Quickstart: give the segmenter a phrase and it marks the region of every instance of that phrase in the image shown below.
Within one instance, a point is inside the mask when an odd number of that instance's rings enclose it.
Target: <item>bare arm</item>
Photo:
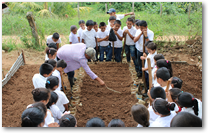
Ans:
[[[122,41],[123,37],[121,37],[116,31],[115,33],[120,41]]]
[[[131,35],[129,31],[127,33],[130,37],[133,41],[134,40],[134,36]]]
[[[84,39],[82,39],[82,43],[84,43]]]
[[[68,111],[68,104],[64,104],[63,106],[65,107],[65,111]]]
[[[78,41],[80,42],[80,37],[78,37]]]
[[[124,16],[133,15],[134,15],[134,12],[129,12],[131,13],[124,14]]]
[[[137,42],[140,38],[142,34],[142,32],[139,34],[140,35],[134,38],[134,42]]]
[[[59,47],[59,43],[56,43],[57,49],[58,51]]]

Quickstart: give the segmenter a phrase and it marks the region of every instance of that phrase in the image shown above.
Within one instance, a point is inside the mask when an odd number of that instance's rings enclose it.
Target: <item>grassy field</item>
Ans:
[[[140,12],[135,12],[135,19],[146,20],[148,24],[148,28],[155,32],[155,39],[159,36],[175,36],[173,35],[182,36],[189,36],[202,35],[202,12],[194,12],[190,14],[190,19],[188,19],[188,14],[172,15],[174,14],[160,16],[159,14],[151,14],[146,11]],[[31,36],[31,30],[25,15],[15,14],[17,15],[6,14],[2,14],[2,36],[16,36],[21,39],[21,42],[14,39],[3,39],[2,44],[3,50],[6,44],[11,50],[17,48],[15,47],[20,47],[21,44],[25,44],[27,47],[30,40],[28,36]],[[77,16],[69,18],[63,17],[41,17],[35,16],[35,20],[37,25],[38,30],[38,34],[40,35],[42,42],[45,40],[45,36],[50,35],[56,32],[63,36],[68,36],[70,32],[70,26],[75,25],[79,28],[78,22],[79,20]],[[99,23],[103,21],[107,23],[108,17],[110,16],[103,11],[98,11],[94,4],[89,10],[85,11],[81,11],[80,15],[80,19],[82,19],[86,21],[90,19]],[[122,21],[122,29],[125,25],[126,19],[130,16],[126,16]],[[124,14],[124,12],[119,12],[116,14]],[[14,46],[14,42],[17,46]]]

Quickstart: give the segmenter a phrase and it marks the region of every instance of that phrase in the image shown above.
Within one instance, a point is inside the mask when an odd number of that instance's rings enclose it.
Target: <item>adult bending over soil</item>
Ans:
[[[74,84],[74,70],[79,69],[77,68],[83,67],[86,72],[93,80],[97,80],[98,81],[100,85],[104,86],[105,85],[104,81],[100,79],[97,75],[92,72],[87,63],[89,58],[90,59],[96,60],[96,50],[95,52],[94,48],[86,48],[86,45],[82,43],[78,43],[71,45],[67,44],[58,49],[57,53],[57,57],[60,59],[62,59],[67,63],[67,67],[64,70],[65,73],[67,73],[69,82],[70,82],[71,88]]]

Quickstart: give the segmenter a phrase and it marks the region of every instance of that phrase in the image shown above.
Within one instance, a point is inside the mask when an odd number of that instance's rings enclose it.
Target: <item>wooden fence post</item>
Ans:
[[[162,17],[162,4],[160,4],[160,17]]]
[[[107,12],[108,11],[107,8],[107,3],[105,3],[105,11]]]
[[[134,12],[134,2],[132,2],[132,12]]]
[[[80,20],[79,7],[79,1],[77,6],[78,14],[78,19]]]
[[[22,53],[24,64],[26,64],[25,59],[24,53],[22,49]]]
[[[191,8],[191,4],[190,2],[188,9],[188,17],[190,20],[190,14]]]
[[[31,13],[33,12],[27,12],[26,17],[28,21],[32,31],[32,34],[35,39],[35,45],[37,46],[41,45],[39,43],[39,39],[37,31],[36,25],[33,14]]]

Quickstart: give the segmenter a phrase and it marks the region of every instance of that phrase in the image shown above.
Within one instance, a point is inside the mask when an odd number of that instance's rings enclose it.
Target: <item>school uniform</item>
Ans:
[[[77,32],[77,37],[80,37],[80,44],[82,41],[82,35],[83,29],[80,27]],[[85,29],[87,28],[86,26]]]
[[[54,92],[58,95],[58,99],[56,105],[60,110],[62,112],[66,111],[65,110],[64,104],[68,104],[69,102],[69,101],[64,92],[60,91],[56,89]]]
[[[45,86],[47,78],[47,77],[42,76],[39,72],[38,74],[35,74],[32,79],[33,85],[35,89],[38,88],[47,88]]]
[[[154,122],[159,116],[160,115],[155,114],[154,110],[153,110],[152,106],[149,105],[148,109],[150,117],[149,121],[150,123],[150,124]]]
[[[109,51],[109,41],[101,41],[100,43],[99,41],[100,47],[100,61],[103,61],[104,59],[104,51],[106,54],[107,55]],[[107,30],[106,29],[103,33],[101,30],[97,32],[97,38],[102,39],[106,37],[107,36],[109,36],[109,31]],[[106,60],[110,60],[107,58],[106,56]]]
[[[153,123],[151,123],[149,127],[170,127],[170,124],[172,119],[176,114],[177,113],[171,112],[172,113],[168,116],[163,117],[159,116]]]
[[[141,61],[140,57],[143,56],[143,36],[142,34],[140,38],[135,44],[135,46],[137,50],[137,55],[138,69],[139,69],[138,71],[141,75],[142,73],[142,59]],[[147,35],[150,41],[153,41],[154,35],[153,31],[152,31],[147,28]],[[135,37],[139,36],[141,34],[141,30],[140,29],[138,30],[137,31],[135,35]]]
[[[99,57],[98,59],[98,56],[100,52],[100,42],[97,42],[97,40],[96,41],[98,46],[98,50],[94,49],[96,50],[96,57],[97,61],[101,58]],[[98,31],[94,31],[96,32],[96,39],[97,37],[97,35],[100,30],[98,27]]]
[[[144,68],[148,68],[148,65],[147,58],[150,58],[151,66],[152,67],[154,68],[155,64],[154,60],[154,56],[157,55],[157,51],[156,50],[154,54],[148,54],[146,60],[145,61]],[[145,72],[145,79],[147,88],[149,88],[149,73],[147,69]]]
[[[121,61],[121,57],[122,45],[122,40],[119,40],[116,34],[117,41],[114,42],[114,52],[115,60],[116,62],[120,62]],[[112,59],[112,56],[113,44],[111,44],[111,47],[109,51],[109,56],[110,54],[109,59]],[[119,29],[117,32],[119,35],[119,36],[123,37],[123,31]]]
[[[196,98],[198,102],[198,117],[202,119],[202,102],[198,99]],[[183,107],[181,111],[182,112],[188,112],[195,115],[194,111],[192,107],[187,108]]]
[[[48,109],[47,111],[47,115],[45,119],[45,122],[43,127],[48,127],[48,125],[55,122],[53,117],[52,116],[50,111]]]
[[[137,127],[144,127],[140,124],[138,124]]]
[[[59,123],[59,119],[61,119],[63,113],[62,113],[58,107],[54,104],[50,106],[50,109],[51,111],[55,122]]]
[[[56,69],[55,70],[52,74],[52,76],[54,76],[58,77],[59,81],[59,85],[57,89],[55,89],[61,91],[62,85],[62,81],[60,72]]]
[[[45,56],[45,61],[48,60],[49,60],[47,53]],[[54,60],[57,62],[58,60],[56,56]]]
[[[87,48],[90,47],[95,48],[96,46],[96,40],[95,42],[96,33],[94,29],[93,29],[89,31],[86,29],[82,32],[82,39],[84,39],[84,43],[86,44]]]
[[[71,32],[69,36],[69,42],[73,42],[71,43],[74,44],[79,43],[78,38],[79,37],[75,34]]]
[[[53,43],[61,43],[61,38],[59,38],[57,42],[54,42],[52,38],[53,36],[54,35],[50,35],[49,37],[48,35],[46,42],[48,47],[48,44]]]
[[[136,48],[135,50],[135,45],[134,40],[128,35],[130,34],[126,34],[126,38],[125,51],[126,56],[127,60],[127,62],[130,62],[130,54],[132,58],[135,66],[135,70],[138,71],[138,64],[136,59],[135,52]],[[129,29],[127,28],[129,27],[125,26],[124,25],[123,32],[127,29],[128,29],[128,30],[133,37],[135,37],[136,31],[137,31],[132,25],[131,29]]]
[[[152,70],[152,81],[153,87],[157,82],[157,78],[154,79],[154,74],[156,71],[157,70],[157,66],[155,65]]]

